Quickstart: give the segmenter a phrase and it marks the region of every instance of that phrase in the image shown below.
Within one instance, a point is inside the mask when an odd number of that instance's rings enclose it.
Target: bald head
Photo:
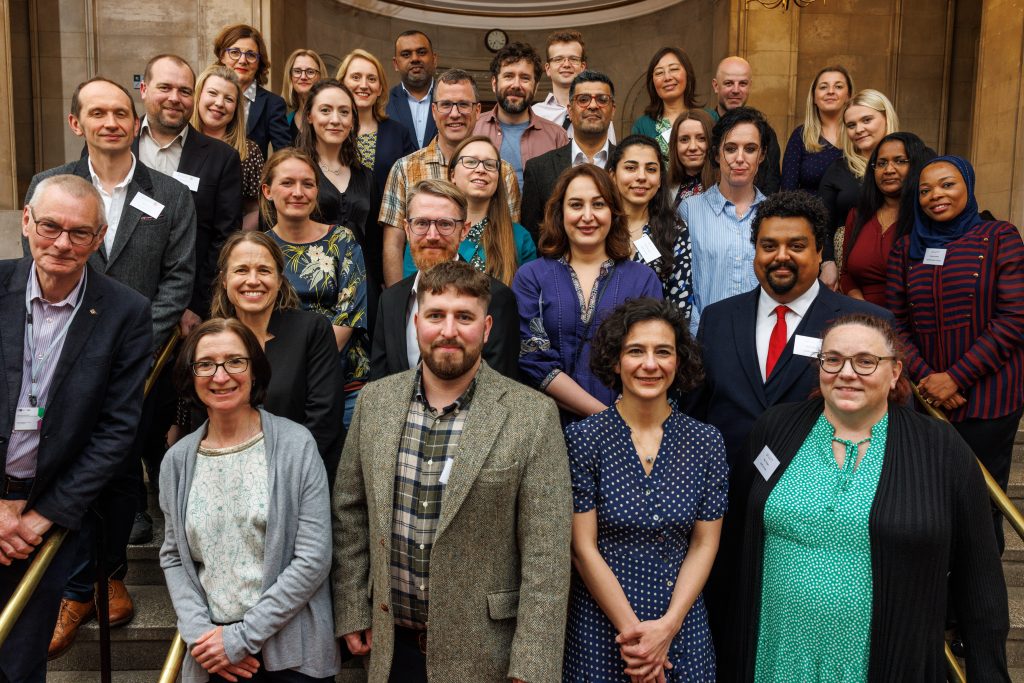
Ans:
[[[720,115],[728,111],[746,105],[752,80],[750,64],[743,58],[736,56],[730,56],[722,60],[719,64],[712,82],[712,87],[718,98],[717,108]]]

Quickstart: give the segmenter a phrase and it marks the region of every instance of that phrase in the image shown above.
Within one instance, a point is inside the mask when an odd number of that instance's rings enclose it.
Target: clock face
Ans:
[[[485,38],[486,47],[492,52],[496,52],[502,49],[508,43],[508,36],[503,30],[497,29],[493,29],[488,31]]]

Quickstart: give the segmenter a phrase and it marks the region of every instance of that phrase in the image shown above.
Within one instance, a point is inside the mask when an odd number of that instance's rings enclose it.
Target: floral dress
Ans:
[[[648,264],[658,275],[661,282],[665,299],[673,303],[683,315],[686,321],[689,322],[692,309],[692,250],[688,228],[684,222],[677,221],[677,234],[673,246],[673,262],[671,268],[667,273],[663,273],[660,259]],[[641,263],[646,263],[638,250],[632,255],[632,260]],[[644,224],[642,233],[650,238],[651,234],[649,226]]]
[[[361,248],[351,230],[341,225],[333,225],[321,239],[307,243],[287,243],[274,230],[269,233],[281,247],[285,257],[285,275],[296,290],[303,308],[324,315],[334,326],[353,327],[353,334],[341,354],[346,387],[354,382],[365,383],[369,374],[369,364],[367,330],[367,293],[366,270]]]

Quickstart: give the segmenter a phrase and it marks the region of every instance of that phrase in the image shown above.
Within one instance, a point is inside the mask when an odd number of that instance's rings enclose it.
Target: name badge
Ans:
[[[193,192],[198,191],[200,180],[201,178],[177,171],[173,173],[172,177],[186,186]]]
[[[797,355],[808,357],[813,357],[821,351],[822,340],[815,337],[800,335],[795,335],[793,353]]]
[[[637,251],[645,263],[651,263],[660,259],[661,254],[651,238],[645,234],[633,243]]]
[[[772,475],[779,466],[780,462],[768,446],[765,446],[755,460],[754,464],[763,477],[765,481],[768,481]]]
[[[665,141],[668,142],[670,141],[671,129],[672,128],[669,128],[662,132],[660,137],[664,138]]]
[[[129,204],[139,210],[153,218],[158,218],[164,207],[164,205],[149,197],[138,191]]]
[[[933,248],[927,248],[922,262],[923,264],[937,266],[943,266],[947,249]]]
[[[440,484],[445,485],[449,478],[453,463],[453,458],[447,457],[445,461],[441,474],[438,480]]]
[[[42,418],[44,413],[44,408],[40,407],[35,407],[28,406],[24,407],[18,407],[16,410],[14,430],[19,431],[38,431],[41,427]]]

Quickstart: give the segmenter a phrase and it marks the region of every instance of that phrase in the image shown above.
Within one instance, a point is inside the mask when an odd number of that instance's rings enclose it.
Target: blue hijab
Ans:
[[[963,177],[968,193],[968,200],[962,212],[951,220],[942,222],[936,221],[926,215],[918,201],[914,201],[915,220],[910,236],[909,255],[912,260],[923,260],[927,248],[945,248],[946,244],[960,238],[976,225],[983,222],[978,210],[978,206],[975,196],[975,176],[973,168],[968,161],[957,156],[948,155],[934,158],[922,167],[922,171],[930,165],[940,162],[945,162],[954,166]]]

